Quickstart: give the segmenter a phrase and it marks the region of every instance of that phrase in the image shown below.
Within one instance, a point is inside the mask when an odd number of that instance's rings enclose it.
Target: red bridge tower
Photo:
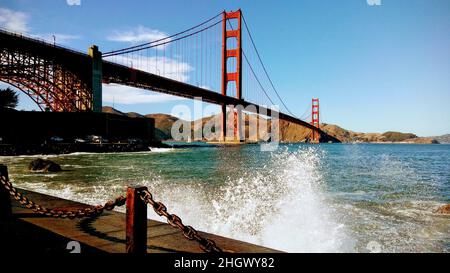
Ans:
[[[313,129],[311,133],[311,142],[315,143],[319,143],[320,141],[320,135],[319,131],[320,127],[319,110],[319,99],[317,98],[313,98],[312,101],[312,113],[311,117],[312,119],[311,124],[317,128],[317,130],[315,130]]]
[[[239,10],[232,12],[223,12],[223,18],[222,57],[222,78],[221,87],[222,95],[227,95],[228,82],[234,82],[236,90],[236,99],[242,99],[242,57],[241,20],[242,16],[240,8]],[[234,122],[234,140],[239,141],[241,137],[241,133],[239,121],[242,116],[239,110],[233,114]],[[222,103],[222,128],[221,137],[224,142],[227,136],[227,113],[226,105]],[[230,68],[231,72],[228,72],[227,60],[231,58],[236,58],[236,68]],[[228,50],[227,41],[230,38],[236,38],[236,47]],[[227,24],[230,19],[237,20],[237,29],[228,29]]]

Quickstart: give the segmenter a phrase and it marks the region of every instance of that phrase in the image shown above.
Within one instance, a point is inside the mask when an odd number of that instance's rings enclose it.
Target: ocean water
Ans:
[[[125,193],[127,185],[145,185],[151,190],[155,198],[166,204],[170,212],[179,215],[185,224],[191,225],[198,229],[290,252],[450,252],[450,216],[432,212],[441,205],[450,203],[450,145],[362,144],[283,144],[274,152],[262,152],[257,144],[234,147],[201,147],[177,149],[157,149],[151,152],[133,153],[85,154],[80,153],[67,155],[44,156],[60,164],[65,171],[57,174],[31,173],[27,170],[27,164],[36,156],[0,157],[0,163],[8,164],[11,180],[19,187],[91,204],[97,204]],[[148,218],[163,220],[149,209]]]

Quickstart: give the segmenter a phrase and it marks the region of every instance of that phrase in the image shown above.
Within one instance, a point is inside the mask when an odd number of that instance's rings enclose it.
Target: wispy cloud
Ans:
[[[170,36],[165,33],[161,31],[144,27],[145,26],[139,26],[134,29],[122,31],[116,31],[111,35],[107,37],[108,40],[118,42],[125,42],[133,44],[149,42],[158,40]],[[163,49],[165,46],[159,46],[158,49]]]
[[[71,6],[77,6],[81,5],[81,0],[66,0],[66,3]]]
[[[53,42],[53,36],[55,36],[57,43],[65,43],[69,41],[82,38],[80,36],[76,35],[57,33],[50,33],[32,34],[29,26],[29,21],[30,17],[27,13],[20,11],[16,11],[5,8],[0,7],[0,27],[4,28],[10,31],[20,33],[27,34],[35,38]]]
[[[109,59],[107,59],[126,66],[132,67],[136,69],[144,71],[182,82],[188,82],[190,73],[194,68],[190,64],[181,61],[176,58],[160,57],[151,56],[147,57],[141,56],[136,57],[131,57],[123,55],[119,55]]]
[[[27,25],[29,17],[25,12],[18,11],[14,11],[6,8],[1,8],[0,6],[0,25],[1,27],[9,30],[15,32],[25,33],[29,31],[29,29]]]
[[[148,91],[142,90],[135,88],[121,85],[113,84],[103,84],[103,102],[123,104],[131,105],[136,104],[160,103],[164,102],[185,100],[184,98],[163,94],[153,94]]]

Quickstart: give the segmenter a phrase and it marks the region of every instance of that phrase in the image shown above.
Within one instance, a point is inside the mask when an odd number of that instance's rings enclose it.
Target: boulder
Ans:
[[[50,160],[46,160],[39,158],[34,160],[29,164],[29,170],[35,171],[54,172],[58,172],[62,170],[59,164],[56,163]]]
[[[444,205],[438,208],[435,212],[436,213],[446,214],[450,214],[450,204],[446,204],[448,205]]]

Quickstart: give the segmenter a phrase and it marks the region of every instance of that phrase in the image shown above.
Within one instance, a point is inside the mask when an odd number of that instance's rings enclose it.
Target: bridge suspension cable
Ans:
[[[223,14],[221,13],[193,27],[169,36],[141,44],[111,51],[105,52],[102,56],[105,60],[127,66],[133,69],[140,70],[167,78],[182,82],[206,89],[216,92],[220,91],[220,71],[221,51],[219,45],[221,37],[221,29],[219,25],[224,20],[216,18]]]
[[[139,48],[123,49],[119,51],[112,53],[105,53],[101,55],[104,57],[108,57],[130,53],[143,50],[157,47],[165,45],[174,42],[178,41],[197,34],[209,29],[221,23],[223,21],[221,20],[213,24],[194,32],[185,35],[177,38],[166,41],[164,41],[170,38],[168,37],[154,41],[150,43],[145,43],[146,46],[140,45],[140,47]]]
[[[258,83],[261,89],[272,104],[272,105],[276,105],[275,104],[270,97],[265,89],[261,83],[261,82],[256,75],[256,74],[247,57],[244,51],[243,50],[243,55],[246,62],[249,66],[250,70]]]
[[[251,42],[256,53],[259,61],[262,67],[264,72],[270,83],[274,91],[278,98],[285,108],[291,115],[295,117],[295,116],[290,110],[285,103],[279,94],[277,90],[274,85],[274,84],[267,71],[266,67],[263,62],[255,43],[250,31],[244,15],[242,15],[243,21]]]
[[[248,66],[249,71],[251,72],[250,75],[252,75],[257,84],[260,88],[260,89],[269,101],[271,105],[275,105],[274,101],[273,101],[264,87],[261,81],[258,77],[257,74],[250,61],[246,54],[246,50],[242,48],[242,52],[245,62]],[[245,90],[246,94],[246,96],[245,96],[247,100],[252,101],[258,104],[259,105],[264,104],[268,104],[267,102],[263,102],[258,95],[259,94],[251,94],[255,91],[251,88],[249,88]],[[227,20],[227,22],[229,26],[232,30],[234,30],[233,26],[229,20]],[[252,95],[256,95],[255,97],[249,98],[249,93]],[[250,77],[247,77],[248,81],[250,81]]]
[[[111,51],[103,53],[102,55],[103,57],[107,57],[117,55],[128,53],[132,51],[137,51],[142,50],[153,47],[153,46],[149,47],[145,47],[147,46],[164,41],[183,34],[187,33],[204,25],[212,21],[222,15],[222,13],[220,13],[215,16],[197,25],[185,30],[169,36],[159,39],[145,43],[129,47]],[[208,28],[204,28],[204,29],[192,34],[193,35],[206,29]],[[187,37],[190,35],[186,35],[181,38],[182,39]],[[221,20],[220,20],[217,24],[223,21]]]
[[[308,105],[308,106],[305,111],[300,117],[300,119],[305,120],[306,120],[311,117],[311,110],[312,104],[311,101]]]

